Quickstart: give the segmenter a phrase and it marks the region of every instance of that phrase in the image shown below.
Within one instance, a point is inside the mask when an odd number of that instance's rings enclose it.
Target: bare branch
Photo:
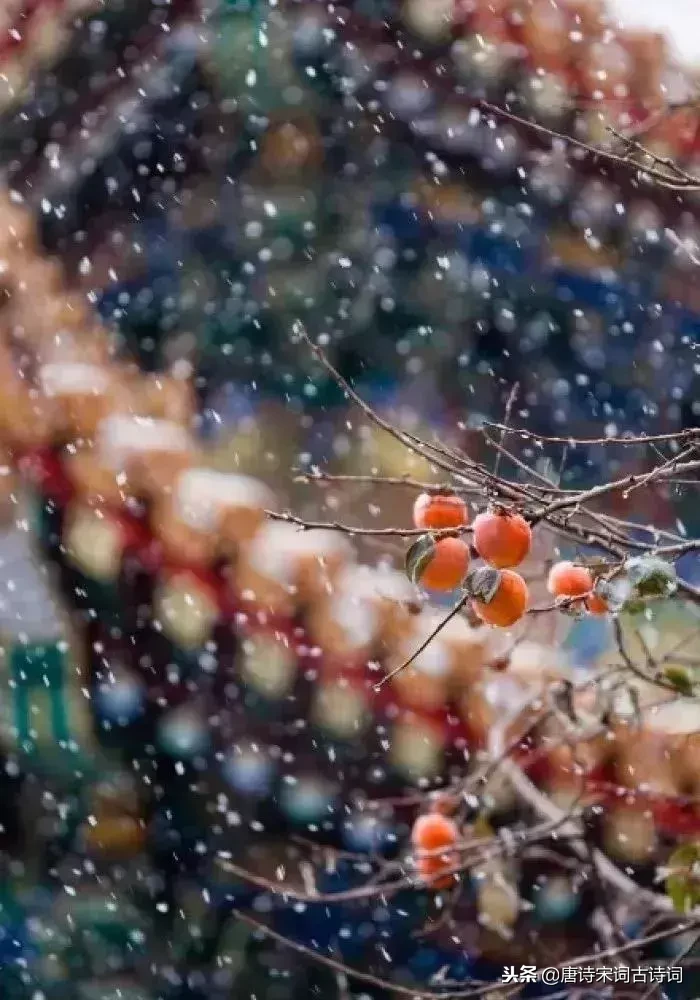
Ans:
[[[561,141],[595,159],[628,171],[633,170],[665,190],[694,192],[700,190],[700,179],[687,173],[665,158],[658,156],[632,138],[626,139],[627,151],[621,155],[610,150],[597,147],[512,113],[502,108],[481,100],[480,104],[481,110],[497,118],[501,118],[546,138]],[[631,150],[636,150],[649,160],[649,166],[643,166],[633,161],[630,156]],[[624,135],[612,131],[616,138],[625,139]]]
[[[516,382],[512,387],[506,402],[505,411],[504,423],[506,427],[509,426],[512,409],[516,401],[519,390],[519,383]],[[498,475],[500,460],[502,453],[499,449],[494,466],[494,475]],[[504,429],[501,434],[500,445],[503,446],[506,433]]]
[[[525,439],[533,440],[545,443],[560,444],[573,448],[583,446],[606,445],[615,445],[636,446],[662,442],[683,442],[689,440],[700,441],[700,428],[689,428],[670,433],[651,435],[605,436],[590,438],[584,438],[544,435],[533,432],[525,428],[514,428],[501,423],[484,420],[483,423],[507,434],[515,435]]]
[[[313,482],[321,482],[381,486],[393,486],[407,488],[419,492],[436,492],[455,489],[452,484],[444,483],[439,484],[423,482],[412,479],[408,475],[404,477],[389,477],[369,475],[332,474],[318,469],[314,469],[309,472],[296,477],[294,481],[298,483],[307,484]]]
[[[367,528],[360,526],[348,525],[338,522],[309,521],[294,515],[290,512],[278,512],[266,510],[265,515],[272,520],[288,523],[297,526],[301,531],[318,530],[329,530],[347,534],[351,536],[390,537],[413,537],[425,535],[427,530],[420,528]],[[440,529],[428,532],[435,538],[445,537],[450,535],[470,533],[472,529],[468,526],[463,526],[458,528]]]
[[[446,616],[435,628],[418,648],[405,660],[381,679],[374,687],[375,691],[379,691],[383,686],[412,664],[425,650],[448,624],[454,618],[460,613],[470,600],[470,595],[466,592],[458,601]]]

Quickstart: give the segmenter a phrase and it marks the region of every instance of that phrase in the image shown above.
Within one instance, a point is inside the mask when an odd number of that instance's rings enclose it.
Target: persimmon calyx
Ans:
[[[586,597],[590,595],[562,595],[555,598],[554,603],[555,607],[564,614],[576,620],[581,619],[586,616]]]
[[[488,505],[487,512],[496,516],[507,517],[515,515],[517,512],[516,508],[512,505],[506,505],[500,502],[494,501]]]
[[[485,604],[489,604],[494,598],[500,586],[502,577],[500,571],[491,567],[480,567],[473,570],[468,576],[465,582],[465,591],[473,598]]]

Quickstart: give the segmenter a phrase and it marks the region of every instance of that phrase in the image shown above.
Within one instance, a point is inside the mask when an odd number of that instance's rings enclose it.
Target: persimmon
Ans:
[[[417,854],[415,861],[418,873],[434,888],[447,888],[454,883],[453,876],[444,874],[445,870],[455,865],[456,855],[453,851],[446,850],[445,854],[434,853],[443,849],[453,848],[459,838],[459,831],[455,822],[441,812],[433,811],[417,818],[413,826],[411,837],[412,845]],[[427,852],[422,856],[420,852]]]
[[[411,833],[411,841],[414,849],[424,851],[435,851],[441,848],[454,846],[458,838],[458,829],[454,821],[447,816],[443,812],[436,809],[420,816],[415,820]]]
[[[521,515],[497,510],[489,510],[480,514],[475,518],[473,526],[473,540],[476,550],[483,560],[498,569],[512,568],[520,564],[529,553],[532,539],[531,527]]]
[[[466,577],[470,561],[469,545],[462,539],[452,536],[436,539],[429,535],[425,535],[412,545],[406,556],[406,572],[413,583],[420,584],[429,590],[450,592],[460,586]]]
[[[585,605],[588,612],[594,616],[601,616],[607,614],[609,611],[609,607],[605,599],[596,593],[591,593],[585,600]]]
[[[550,593],[556,598],[582,598],[584,606],[590,615],[599,616],[607,614],[609,610],[608,604],[602,596],[594,592],[595,582],[593,575],[589,569],[583,566],[578,566],[569,561],[561,561],[553,566],[548,576],[547,587]]]
[[[427,530],[437,530],[463,527],[468,523],[468,510],[465,501],[461,498],[453,494],[431,494],[426,492],[420,495],[415,502],[413,510],[413,519],[415,527]]]
[[[562,561],[551,567],[546,586],[550,594],[557,598],[575,598],[584,596],[593,590],[594,582],[593,576],[589,569],[583,566],[578,566],[569,561]]]
[[[433,889],[447,889],[451,887],[455,884],[454,876],[450,874],[444,875],[445,868],[450,867],[454,860],[448,861],[447,856],[445,858],[439,857],[425,857],[416,859],[416,870],[423,880]]]
[[[524,580],[517,572],[507,569],[498,571],[484,568],[473,573],[469,585],[473,595],[472,606],[475,613],[484,623],[505,628],[512,626],[523,617],[527,608],[529,597],[528,587]]]

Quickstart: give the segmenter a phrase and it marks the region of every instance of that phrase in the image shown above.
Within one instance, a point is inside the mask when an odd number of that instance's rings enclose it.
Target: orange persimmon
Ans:
[[[406,556],[406,568],[407,574],[413,583],[421,585],[430,590],[450,592],[460,586],[466,576],[470,561],[470,552],[468,544],[462,538],[450,536],[434,539],[429,535],[425,535],[412,545]]]
[[[454,858],[448,861],[448,856],[443,857],[425,857],[416,859],[416,869],[418,873],[424,881],[432,889],[447,889],[451,887],[455,884],[455,877],[451,874],[444,874],[445,868],[450,867],[450,864],[454,863]]]
[[[548,576],[547,587],[550,593],[556,598],[571,599],[582,598],[585,607],[589,614],[596,616],[601,616],[607,614],[609,610],[607,602],[601,595],[594,592],[595,582],[593,575],[589,569],[583,566],[579,566],[569,561],[561,561],[553,566]]]
[[[512,626],[523,617],[527,608],[529,597],[528,587],[524,580],[518,573],[508,569],[498,571],[490,571],[495,574],[486,586],[476,587],[472,605],[474,612],[484,623],[505,628]]]
[[[609,607],[605,599],[596,593],[593,593],[585,598],[585,605],[588,613],[594,616],[601,616],[607,614],[609,611]]]
[[[425,492],[416,499],[413,510],[413,519],[415,527],[427,530],[438,530],[462,527],[468,523],[468,510],[465,501],[461,498],[453,494],[433,494]]]
[[[582,597],[593,590],[594,582],[592,573],[585,566],[578,566],[569,561],[562,561],[553,565],[548,575],[547,588],[550,594],[557,598],[571,598]]]
[[[532,537],[531,527],[521,515],[494,510],[490,510],[480,514],[475,518],[473,526],[473,542],[478,554],[488,563],[498,569],[512,568],[520,564],[530,552]]]
[[[458,829],[454,821],[447,816],[441,811],[435,810],[420,816],[415,820],[411,833],[411,843],[416,850],[433,851],[445,847],[452,847],[458,838]]]
[[[413,847],[417,854],[415,861],[417,870],[423,879],[430,883],[432,888],[447,888],[455,883],[453,876],[444,874],[446,870],[455,865],[456,854],[450,851],[459,840],[459,831],[457,825],[441,812],[435,811],[418,817],[413,826],[411,838]],[[435,854],[442,849],[446,849],[446,854]],[[420,852],[427,852],[422,857]]]

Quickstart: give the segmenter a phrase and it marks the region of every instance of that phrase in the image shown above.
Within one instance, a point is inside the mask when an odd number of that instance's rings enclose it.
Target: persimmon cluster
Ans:
[[[608,611],[608,605],[604,598],[595,592],[595,580],[591,570],[587,567],[575,564],[569,561],[561,561],[554,565],[549,572],[547,583],[547,588],[550,594],[557,599],[568,603],[575,611],[582,609],[593,615],[605,615]]]
[[[411,581],[436,592],[450,592],[462,587],[470,597],[472,608],[477,617],[486,624],[507,628],[519,621],[529,608],[529,589],[523,577],[515,570],[529,555],[532,542],[532,528],[523,516],[496,505],[478,514],[470,526],[468,509],[464,500],[453,493],[426,493],[420,495],[414,504],[413,519],[415,527],[425,531],[410,548],[406,557],[406,570]],[[553,566],[548,579],[548,591],[564,606],[575,606],[593,614],[605,614],[608,609],[605,601],[594,592],[595,582],[592,572],[586,567],[563,561]],[[473,549],[484,565],[471,570],[472,548],[465,538],[470,529]]]

